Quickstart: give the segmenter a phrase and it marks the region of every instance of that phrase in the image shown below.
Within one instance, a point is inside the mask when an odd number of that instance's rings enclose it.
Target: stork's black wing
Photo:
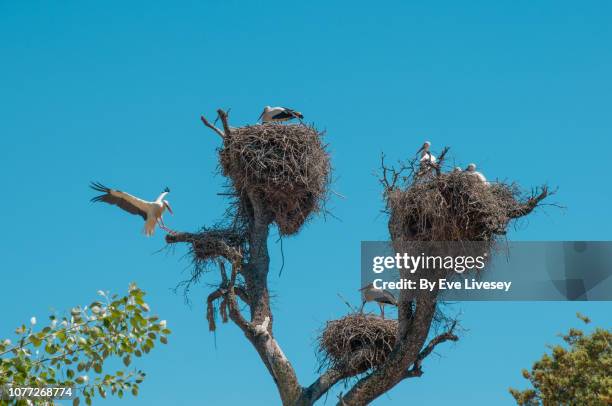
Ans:
[[[296,117],[295,113],[291,110],[289,109],[285,109],[285,110],[273,116],[272,119],[278,120],[283,119],[289,119],[294,118]]]
[[[132,214],[141,216],[146,222],[147,214],[143,207],[147,203],[140,199],[121,191],[111,189],[97,182],[91,182],[90,187],[94,190],[105,193],[91,199],[92,202],[103,202],[120,207],[122,209]]]
[[[284,109],[294,118],[303,119],[303,116],[300,112],[290,108],[282,107]]]

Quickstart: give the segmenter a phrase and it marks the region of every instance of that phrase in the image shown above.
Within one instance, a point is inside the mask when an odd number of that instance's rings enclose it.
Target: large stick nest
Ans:
[[[539,195],[524,199],[516,185],[500,183],[483,183],[475,176],[459,171],[457,172],[441,173],[422,179],[416,179],[404,188],[399,187],[389,188],[386,193],[388,211],[390,215],[389,230],[393,241],[480,241],[493,243],[497,236],[505,234],[510,220],[529,214],[547,194],[545,186]]]
[[[319,338],[319,352],[321,360],[321,367],[332,367],[341,371],[348,377],[357,375],[376,368],[383,364],[396,343],[398,324],[397,320],[385,319],[372,315],[356,314],[350,314],[340,319],[328,321]]]
[[[262,124],[231,129],[224,137],[224,144],[219,153],[223,174],[231,179],[238,195],[246,195],[253,199],[258,199],[270,214],[270,218],[277,224],[282,235],[296,234],[312,213],[320,212],[327,194],[331,169],[329,155],[322,141],[322,135],[314,127],[301,124],[286,125],[275,123]]]

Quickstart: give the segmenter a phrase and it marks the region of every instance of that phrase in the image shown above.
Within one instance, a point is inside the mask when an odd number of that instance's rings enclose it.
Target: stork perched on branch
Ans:
[[[366,302],[377,302],[380,308],[381,312],[381,316],[384,320],[384,306],[388,304],[390,305],[397,306],[398,304],[396,299],[391,292],[383,289],[379,289],[375,288],[374,284],[371,283],[358,290],[362,292],[363,299],[362,304],[360,311],[362,312]]]
[[[303,119],[303,115],[298,111],[293,110],[285,107],[275,107],[265,106],[263,111],[259,117],[262,121],[262,123],[273,122],[278,122],[287,121],[295,118],[299,119]]]
[[[122,191],[109,188],[97,182],[91,182],[90,187],[95,190],[104,193],[91,199],[92,202],[103,202],[117,206],[127,212],[132,214],[141,216],[145,220],[145,224],[143,232],[147,236],[153,236],[156,224],[162,229],[169,233],[174,234],[174,231],[170,230],[164,223],[162,215],[166,209],[173,215],[173,211],[169,203],[165,198],[170,191],[167,186],[155,201],[146,201]]]

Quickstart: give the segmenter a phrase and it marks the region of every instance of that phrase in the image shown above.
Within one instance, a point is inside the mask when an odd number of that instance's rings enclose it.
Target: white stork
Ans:
[[[296,118],[303,119],[303,115],[298,111],[293,110],[285,107],[275,107],[265,106],[263,111],[259,117],[262,121],[262,123],[271,122],[278,122],[287,121]]]
[[[469,175],[474,176],[480,181],[484,183],[485,185],[489,185],[484,175],[480,172],[476,171],[476,164],[472,163],[471,163],[467,166],[466,171]]]
[[[417,154],[421,153],[420,154],[420,160],[421,164],[429,163],[434,164],[436,163],[436,157],[430,152],[431,142],[429,141],[425,141],[425,142],[421,148],[417,151]]]
[[[391,292],[383,289],[379,289],[375,288],[373,283],[371,283],[358,290],[362,292],[363,299],[361,309],[360,311],[362,312],[366,302],[377,302],[380,308],[381,312],[381,316],[384,320],[384,306],[387,304],[391,305],[396,306],[398,305],[397,301]]]
[[[416,152],[418,157],[420,153],[419,164],[419,168],[416,176],[420,177],[431,174],[433,172],[436,162],[436,157],[432,154],[430,150],[431,144],[429,141],[425,141],[421,148]]]
[[[91,199],[92,202],[103,202],[120,207],[123,210],[135,215],[139,215],[145,220],[145,224],[143,232],[147,236],[153,236],[156,224],[162,229],[169,233],[173,234],[174,232],[168,228],[164,223],[162,215],[166,209],[173,215],[173,212],[169,203],[165,198],[170,191],[167,186],[155,201],[146,201],[119,190],[111,189],[97,182],[91,182],[90,187],[94,190],[105,193]]]

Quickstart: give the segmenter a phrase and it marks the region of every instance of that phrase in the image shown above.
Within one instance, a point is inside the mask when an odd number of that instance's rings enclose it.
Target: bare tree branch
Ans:
[[[380,178],[380,181],[384,188],[386,192],[388,192],[398,187],[398,183],[402,174],[409,168],[407,165],[400,163],[399,168],[390,167],[385,164],[385,157],[384,152],[381,156],[381,166],[382,174]]]
[[[250,301],[249,297],[246,291],[240,286],[235,286],[234,288],[234,292],[238,298],[239,297],[245,304],[249,305]]]
[[[530,198],[523,204],[517,208],[511,211],[509,215],[510,218],[517,218],[525,216],[533,211],[539,204],[543,200],[549,195],[548,187],[545,185],[541,187],[541,192],[535,196],[535,194]]]
[[[215,132],[222,138],[226,137],[225,136],[225,134],[213,124],[211,123],[206,119],[204,115],[201,115],[201,120],[205,126],[211,129]]]
[[[444,342],[449,341],[458,341],[459,337],[453,333],[458,321],[454,321],[448,331],[435,337],[422,349],[413,365],[410,369],[405,371],[404,378],[418,377],[423,374],[422,368],[421,370],[422,361],[433,352],[436,346]]]
[[[334,368],[330,368],[308,387],[303,390],[300,399],[296,404],[303,405],[312,405],[333,387],[338,382],[347,377],[340,371]]]
[[[448,152],[450,148],[448,147],[444,147],[440,154],[436,163],[432,164],[438,176],[441,174],[442,167],[445,159],[445,157]]]
[[[219,118],[220,118],[223,125],[224,131],[224,135],[229,135],[231,131],[231,129],[228,122],[228,113],[221,109],[218,109],[217,112]]]

